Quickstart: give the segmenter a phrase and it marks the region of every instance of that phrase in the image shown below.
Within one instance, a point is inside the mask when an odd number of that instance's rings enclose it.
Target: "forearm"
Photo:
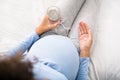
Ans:
[[[90,51],[92,43],[93,38],[92,37],[92,33],[87,24],[86,23],[81,21],[79,24],[79,28],[78,29],[79,33],[79,37],[80,51],[80,64],[79,69],[78,76],[77,80],[87,80],[88,68],[89,61]]]
[[[87,80],[88,70],[89,58],[90,57],[80,57],[80,62],[78,74],[76,80]]]
[[[22,54],[32,46],[32,44],[36,42],[39,38],[38,34],[35,32],[32,33],[32,34],[18,44],[9,51],[8,52],[6,55],[9,56],[15,55],[17,53],[21,53]]]
[[[89,59],[90,53],[90,48],[85,48],[87,49],[81,50],[80,55],[80,60],[79,69],[78,73],[77,80],[87,80],[88,70]]]
[[[80,50],[80,57],[89,57],[90,55],[90,48],[87,48],[83,50]]]

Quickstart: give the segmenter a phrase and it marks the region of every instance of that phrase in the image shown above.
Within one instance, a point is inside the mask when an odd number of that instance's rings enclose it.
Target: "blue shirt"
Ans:
[[[33,33],[20,43],[9,51],[7,54],[7,56],[11,56],[15,54],[17,52],[25,53],[28,49],[29,50],[25,57],[25,59],[29,59],[33,64],[33,69],[34,77],[36,80],[40,80],[46,78],[52,80],[87,80],[88,68],[89,59],[88,57],[84,58],[78,58],[79,55],[78,54],[76,49],[72,44],[72,43],[68,38],[61,36],[56,35],[48,36],[42,39],[39,39],[39,37],[34,31]]]

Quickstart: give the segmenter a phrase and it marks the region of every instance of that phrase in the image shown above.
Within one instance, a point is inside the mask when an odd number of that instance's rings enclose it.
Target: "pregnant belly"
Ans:
[[[71,72],[72,74],[73,72],[72,76],[75,76],[73,75],[77,74],[77,72],[79,64],[79,56],[76,48],[73,44],[69,38],[63,36],[53,35],[49,35],[51,36],[47,36],[38,40],[36,43],[34,43],[29,52],[27,55],[27,57],[29,60],[34,58],[33,57],[39,58],[39,60],[46,60],[44,59],[53,61],[60,67],[60,71],[67,75],[67,74]]]

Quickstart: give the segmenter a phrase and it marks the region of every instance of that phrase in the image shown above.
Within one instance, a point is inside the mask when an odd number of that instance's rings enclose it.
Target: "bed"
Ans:
[[[76,34],[77,34],[76,30],[77,28],[77,24],[79,20],[82,20],[88,23],[93,33],[93,37],[94,39],[92,48],[91,53],[91,58],[89,68],[88,80],[120,80],[120,46],[119,48],[120,42],[119,44],[120,38],[120,22],[119,24],[120,18],[120,11],[119,9],[120,5],[120,1],[118,0],[86,0],[86,1],[78,15],[78,16],[75,21],[73,25],[72,29],[70,33],[70,37],[72,38],[74,43],[78,46],[77,43],[77,38]]]
[[[89,70],[88,76],[88,80],[120,80],[120,46],[119,48],[120,42],[119,44],[120,38],[120,11],[119,9],[120,5],[120,0],[11,0],[13,1],[7,0],[1,0],[0,3],[0,55],[4,55],[2,54],[5,53],[13,46],[31,33],[34,29],[34,28],[38,26],[44,14],[45,14],[48,7],[53,5],[59,7],[61,10],[61,14],[63,18],[64,22],[64,25],[69,28],[69,32],[67,35],[62,29],[60,32],[56,32],[56,33],[64,36],[68,36],[73,42],[78,49],[79,50],[77,29],[79,21],[84,21],[88,23],[92,31],[93,35],[93,43],[92,47],[91,52],[90,62],[88,72]]]

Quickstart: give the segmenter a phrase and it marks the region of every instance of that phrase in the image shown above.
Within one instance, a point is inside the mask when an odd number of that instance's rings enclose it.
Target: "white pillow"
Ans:
[[[56,7],[60,8],[60,11],[63,22],[63,24],[65,27],[66,28],[70,30],[74,20],[75,20],[75,19],[77,15],[85,0],[38,0],[37,4],[35,5],[37,9],[36,11],[37,15],[35,13],[36,16],[37,24],[39,24],[44,14],[45,14],[48,8],[48,7],[52,6],[56,6]],[[55,33],[67,36],[68,34],[64,28],[60,26],[59,28],[58,26],[58,30],[54,30],[51,32],[55,32]],[[37,19],[40,18],[38,19],[41,19],[39,20]],[[50,34],[49,32],[48,34]]]
[[[82,21],[86,22],[89,26],[89,27],[92,31],[94,36],[94,38],[96,38],[96,34],[94,33],[96,33],[96,29],[95,24],[96,26],[95,20],[96,22],[97,9],[96,5],[97,5],[95,2],[95,0],[86,0],[85,4],[83,6],[79,12],[77,17],[76,18],[72,26],[71,31],[70,30],[69,36],[78,49],[79,49],[78,34],[78,30],[79,22]]]

